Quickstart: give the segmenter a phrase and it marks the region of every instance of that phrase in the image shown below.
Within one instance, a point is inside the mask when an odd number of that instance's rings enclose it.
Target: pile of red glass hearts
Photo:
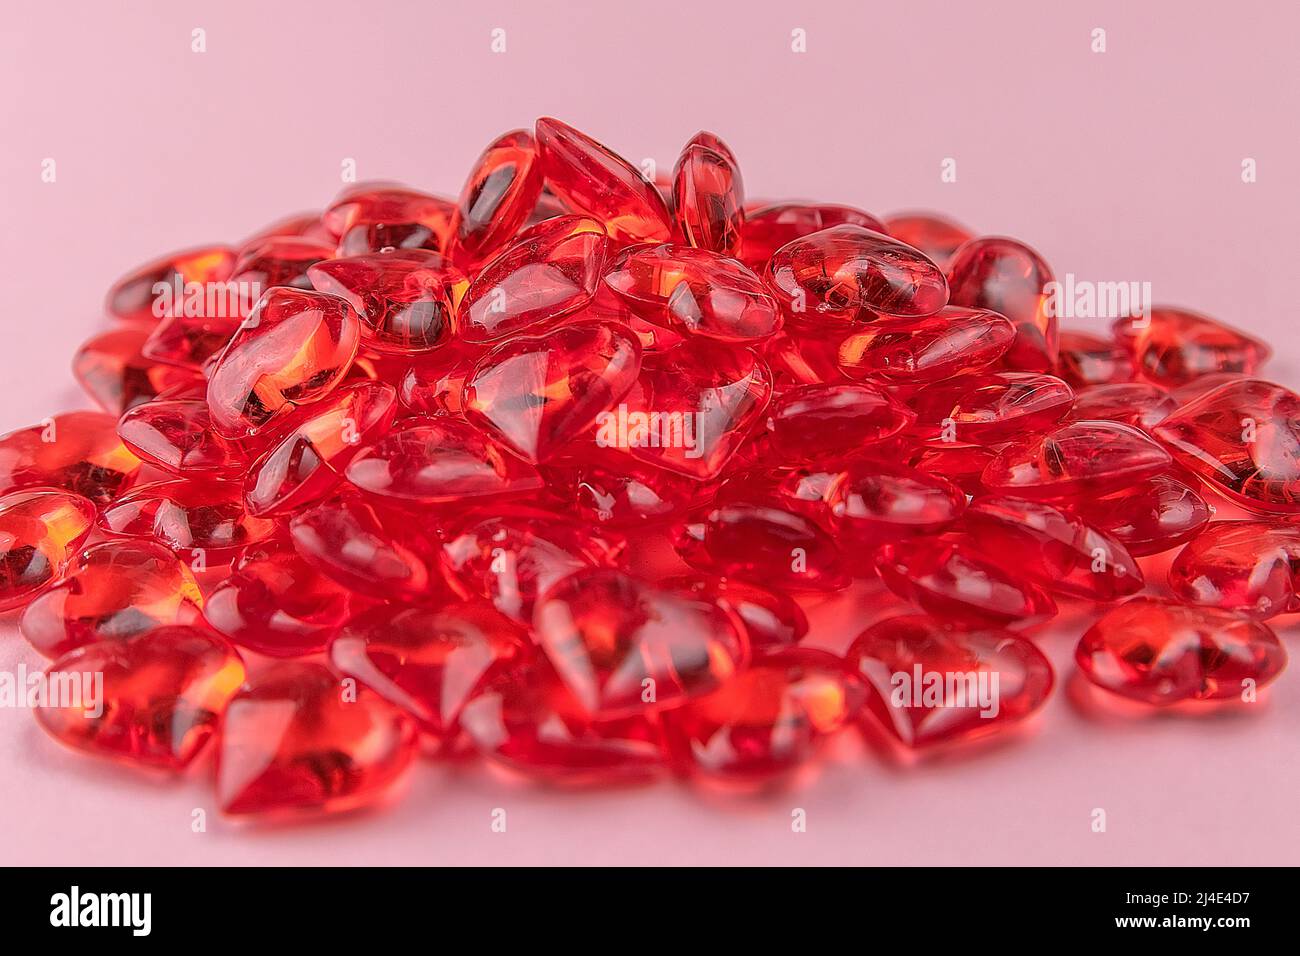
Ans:
[[[1150,704],[1247,699],[1284,669],[1287,654],[1264,619],[1300,608],[1294,576],[1300,548],[1300,396],[1255,376],[1268,346],[1212,319],[1177,308],[1141,308],[1114,321],[1112,337],[1058,330],[1052,269],[1016,239],[977,236],[935,214],[879,218],[849,205],[746,201],[736,158],[714,134],[694,136],[662,184],[567,124],[546,118],[490,144],[455,202],[391,183],[354,185],[323,212],[278,222],[237,247],[209,246],[165,257],[118,281],[107,298],[113,327],[80,347],[74,373],[104,412],[68,412],[0,438],[0,610],[22,607],[21,632],[51,663],[36,710],[43,728],[68,745],[145,766],[179,770],[213,750],[219,806],[230,815],[331,812],[377,801],[423,751],[434,758],[470,749],[534,777],[597,782],[663,772],[753,784],[783,778],[843,726],[856,723],[906,749],[949,745],[1006,730],[1038,710],[1053,688],[1053,669],[1030,635],[1067,598],[1103,606],[1075,653],[1081,675],[1107,692]],[[854,634],[811,634],[801,600],[850,587],[913,608]],[[1164,585],[1145,581],[1142,559],[1180,548]],[[1259,517],[1211,522],[1220,498]],[[681,556],[674,568],[646,560],[664,540]]]

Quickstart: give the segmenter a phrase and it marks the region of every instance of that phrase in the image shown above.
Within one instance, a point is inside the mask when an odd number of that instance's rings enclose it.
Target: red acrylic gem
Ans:
[[[899,214],[885,218],[883,232],[921,251],[942,268],[946,268],[953,255],[961,245],[973,238],[973,234],[967,229],[938,214],[920,212]]]
[[[808,634],[809,624],[805,613],[796,601],[783,592],[766,588],[751,582],[714,576],[685,575],[660,582],[663,587],[687,592],[717,604],[734,615],[742,624],[752,653],[756,655],[782,649],[798,643]]]
[[[653,527],[675,519],[708,498],[707,487],[699,482],[628,459],[613,466],[582,464],[565,484],[573,493],[572,508],[599,526],[617,528]]]
[[[393,705],[413,716],[423,731],[443,743],[451,743],[457,735],[461,710],[485,685],[516,663],[531,647],[525,631],[485,604],[467,603],[438,609],[385,605],[371,609],[354,618],[329,646],[330,661],[340,673],[354,678]]]
[[[368,689],[345,687],[342,680],[320,664],[287,662],[256,674],[229,702],[222,728],[217,765],[217,800],[222,812],[233,815],[280,816],[340,812],[376,803],[405,774],[417,750],[414,722]]]
[[[753,350],[737,347],[729,348],[702,340],[690,340],[668,351],[645,354],[639,382],[628,395],[612,422],[615,431],[632,457],[667,470],[703,480],[717,477],[764,413],[772,393],[771,370]]]
[[[612,260],[605,274],[605,283],[626,302],[631,310],[646,321],[678,331],[725,341],[749,341],[768,337],[781,325],[782,316],[761,279],[738,261],[707,250],[672,244],[633,246]]]
[[[354,602],[347,590],[315,570],[291,549],[282,544],[270,543],[247,550],[228,579],[218,585],[205,602],[204,615],[208,623],[238,645],[271,657],[293,657],[321,651],[349,616]]]
[[[548,590],[536,606],[533,623],[538,643],[583,712],[591,718],[607,719],[642,716],[661,709],[679,706],[691,698],[714,690],[734,674],[747,654],[743,631],[734,617],[716,605],[690,594],[647,585],[613,568],[578,572]]]
[[[358,350],[360,326],[355,310],[342,299],[319,293],[276,288],[266,292],[220,358],[208,379],[207,401],[214,426],[224,437],[239,438],[258,432],[278,416],[288,413],[293,407],[323,398],[343,379]]]
[[[222,351],[238,328],[242,312],[233,318],[218,318],[179,316],[164,318],[152,329],[140,348],[141,357],[148,361],[196,372],[201,371],[205,364]],[[250,311],[253,303],[248,303]]]
[[[603,441],[596,428],[598,417],[613,407],[633,387],[640,369],[641,349],[638,338],[626,327],[614,322],[580,322],[534,337],[517,337],[484,355],[466,381],[463,396],[464,417],[493,434],[528,462],[543,461],[564,445],[580,436],[597,443]]]
[[[1135,593],[1145,585],[1142,572],[1129,552],[1115,539],[1046,503],[999,497],[976,498],[964,514],[963,525],[988,559],[1026,576],[1055,591],[1098,601],[1109,601]]]
[[[741,259],[754,270],[762,270],[778,249],[799,238],[839,225],[854,225],[874,232],[885,233],[884,225],[873,215],[855,207],[836,204],[811,204],[787,202],[767,205],[747,212],[742,229]]]
[[[783,459],[793,462],[814,462],[859,451],[862,447],[883,441],[907,428],[915,420],[915,414],[877,386],[865,384],[809,385],[788,391],[774,402],[769,412],[768,425],[773,451]]]
[[[1055,678],[1047,657],[1031,642],[1008,631],[992,628],[964,629],[924,616],[901,616],[880,621],[861,634],[848,651],[848,663],[870,688],[866,709],[878,725],[910,749],[963,742],[1006,731],[1038,710],[1051,692]]]
[[[951,443],[927,446],[913,453],[908,459],[910,465],[922,472],[951,481],[969,495],[975,495],[983,490],[982,475],[989,462],[996,456],[994,452],[980,446]]]
[[[1122,490],[1168,470],[1173,463],[1169,453],[1139,430],[1128,425],[1103,421],[1084,421],[1065,425],[1043,436],[1025,439],[1007,446],[985,469],[982,481],[988,489],[997,493],[1037,499],[1065,499],[1106,494]]]
[[[900,383],[933,382],[985,369],[1000,359],[1015,339],[1015,328],[1009,320],[993,311],[948,306],[931,316],[915,319],[874,323],[846,337],[839,345],[838,362],[840,369],[852,379],[877,377]]]
[[[1202,533],[1183,548],[1169,569],[1169,584],[1175,595],[1187,602],[1241,612],[1262,619],[1300,609],[1296,577],[1300,570],[1300,526],[1260,520],[1210,522]]]
[[[48,682],[84,682],[94,674],[102,695],[95,709],[85,700],[61,706],[52,701],[35,710],[38,722],[54,738],[71,747],[143,766],[179,771],[188,766],[216,734],[223,711],[245,677],[244,665],[235,650],[221,637],[190,627],[168,625],[123,641],[105,641],[76,649],[59,658],[47,671]]]
[[[700,133],[689,142],[680,156],[673,171],[673,214],[677,229],[683,239],[692,246],[728,255],[735,255],[740,246],[744,215],[744,186],[735,158],[721,140],[709,133]]]
[[[333,257],[334,249],[330,243],[299,237],[276,237],[247,248],[240,253],[230,281],[234,287],[254,302],[264,293],[273,288],[283,287],[305,290],[312,288],[308,273],[311,266]]]
[[[590,305],[597,293],[610,242],[600,222],[587,216],[563,216],[545,220],[518,235],[498,256],[485,264],[465,293],[459,312],[460,338],[467,342],[480,343],[495,341],[516,333],[542,331],[559,320]]]
[[[1278,385],[1256,379],[1236,379],[1182,405],[1153,430],[1155,434],[1180,462],[1229,499],[1254,512],[1300,513],[1300,396]]]
[[[236,445],[223,438],[213,430],[206,402],[201,399],[152,400],[127,411],[118,424],[118,434],[128,449],[143,460],[174,475],[208,474],[231,478],[247,468]]]
[[[1274,633],[1263,623],[1217,608],[1191,607],[1149,598],[1136,598],[1109,611],[1083,635],[1074,657],[1085,677],[1098,686],[1119,695],[1155,705],[1168,705],[1183,701],[1241,698],[1246,691],[1270,683],[1285,666],[1288,655]]]
[[[60,578],[93,528],[96,514],[94,502],[74,493],[50,489],[29,489],[0,495],[0,612],[25,605],[37,594]]]
[[[242,248],[253,248],[269,239],[281,237],[300,237],[324,241],[333,240],[333,234],[324,226],[319,212],[309,212],[287,216],[269,224],[243,241]]]
[[[1004,359],[1010,368],[1031,371],[1047,371],[1056,367],[1059,347],[1057,316],[1051,313],[1046,287],[1054,279],[1050,267],[1033,249],[1014,239],[995,237],[979,237],[965,244],[955,252],[947,267],[951,304],[995,311],[1009,318],[1017,328],[1017,339]]]
[[[1059,361],[1057,374],[1075,388],[1130,381],[1133,373],[1132,364],[1126,351],[1113,340],[1078,331],[1062,330],[1059,335]]]
[[[951,443],[996,443],[1052,427],[1069,413],[1075,398],[1073,391],[1065,382],[1051,375],[1022,372],[1001,372],[960,377],[922,389],[912,400],[918,419],[917,431],[924,437]]]
[[[184,478],[138,485],[103,510],[99,525],[108,533],[130,537],[150,537],[174,551],[209,552],[216,558],[226,558],[233,551],[265,540],[276,532],[276,524],[271,520],[246,513],[241,487],[238,483],[211,479]]]
[[[900,465],[856,463],[836,477],[825,493],[825,499],[841,533],[846,539],[864,546],[874,546],[884,541],[941,531],[957,520],[966,508],[966,498],[961,489],[942,476]]]
[[[931,315],[948,304],[948,287],[941,269],[924,254],[881,233],[855,225],[839,225],[795,240],[778,250],[769,262],[767,275],[782,307],[796,316],[805,313],[849,319],[868,313],[910,317]]]
[[[427,528],[411,526],[408,518],[383,514],[355,493],[338,495],[294,516],[290,525],[290,533],[294,546],[307,562],[327,576],[354,591],[378,599],[406,601],[426,601],[443,596],[446,590],[432,564],[436,560],[435,544],[426,536]]]
[[[1149,431],[1166,418],[1178,406],[1173,397],[1162,388],[1148,383],[1133,382],[1094,386],[1077,392],[1069,417],[1071,421],[1090,420],[1109,420],[1127,424]]]
[[[432,416],[441,415],[459,415],[462,409],[461,405],[464,382],[483,353],[480,349],[454,345],[438,351],[426,359],[417,360],[404,372],[398,385],[398,396],[402,406],[417,414]]]
[[[0,493],[37,486],[57,487],[80,494],[99,504],[105,503],[118,495],[134,481],[140,466],[140,460],[129,451],[117,435],[117,417],[103,413],[82,411],[55,415],[39,424],[0,435]]]
[[[481,154],[462,190],[449,230],[452,255],[458,263],[472,268],[495,254],[519,231],[536,205],[542,189],[542,174],[536,144],[530,131],[515,130],[498,137]]]
[[[106,411],[118,415],[178,385],[199,380],[196,373],[157,363],[144,357],[141,351],[150,334],[150,329],[130,324],[120,326],[91,339],[82,345],[74,359],[73,371],[86,392]]]
[[[706,513],[700,521],[690,523],[679,529],[675,544],[685,560],[698,569],[796,590],[833,591],[846,587],[849,582],[846,558],[835,541],[828,533],[802,514],[769,503],[736,501],[729,502]]]
[[[337,255],[352,256],[392,249],[426,249],[437,251],[444,249],[457,206],[445,199],[392,184],[361,183],[344,192],[324,214],[321,221],[332,234],[338,237]]]
[[[876,556],[876,566],[884,583],[894,593],[936,616],[968,624],[1029,627],[1053,617],[1058,609],[1046,591],[1023,575],[1011,572],[985,558],[971,542],[955,535],[901,540],[881,546]]]
[[[664,763],[658,732],[645,716],[606,720],[592,719],[543,656],[539,655],[500,674],[463,707],[460,724],[479,751],[516,771],[558,783],[575,785],[641,780],[656,774]]]
[[[842,660],[827,652],[809,648],[790,648],[768,654],[725,683],[719,690],[663,717],[664,732],[668,756],[681,771],[726,780],[759,782],[791,772],[815,755],[819,744],[855,717],[865,700],[866,690]]]
[[[668,241],[671,233],[670,217],[662,196],[633,166],[598,142],[559,120],[543,117],[536,122],[536,140],[540,150],[542,170],[548,187],[574,211],[589,215],[601,222],[612,239],[619,244]]]
[[[155,320],[163,316],[162,305],[168,301],[160,296],[159,287],[164,286],[174,289],[179,285],[182,289],[191,282],[205,286],[227,280],[231,273],[235,258],[234,251],[225,245],[213,245],[187,250],[166,256],[143,266],[114,283],[107,296],[105,306],[107,312],[116,318],[130,320]]]
[[[30,603],[19,624],[23,634],[36,649],[47,657],[57,657],[77,647],[100,640],[121,640],[163,625],[192,623],[197,620],[204,601],[192,571],[169,550],[156,542],[143,540],[110,542],[90,547],[69,566],[65,580]]]
[[[1167,386],[1184,384],[1203,375],[1228,372],[1253,375],[1271,355],[1271,348],[1258,340],[1205,316],[1181,309],[1156,307],[1150,310],[1150,316],[1127,317],[1118,320],[1114,327],[1116,336],[1129,352],[1138,371],[1148,380]]]
[[[575,526],[570,518],[542,513],[522,512],[487,518],[472,524],[443,544],[443,563],[449,583],[463,596],[487,599],[504,615],[526,626],[531,622],[536,601],[554,585],[571,574],[616,564],[622,544],[591,536]]]
[[[1074,502],[1073,508],[1085,521],[1119,541],[1134,555],[1156,554],[1180,545],[1200,534],[1209,520],[1212,510],[1197,491],[1178,479],[1168,475],[1157,475],[1145,482],[1119,492],[1100,497],[1091,497]]]
[[[392,422],[397,407],[395,390],[384,382],[361,382],[339,388],[324,400],[298,409],[287,418],[275,444],[250,467],[244,487],[244,500],[250,514],[263,515],[293,512],[308,502],[324,496],[342,481],[342,472],[358,453],[381,436]]]
[[[455,312],[470,283],[462,272],[437,253],[418,249],[398,249],[319,262],[308,269],[308,276],[316,291],[339,296],[348,302],[359,316],[365,345],[377,351],[404,354],[433,350],[445,345],[452,338]]]

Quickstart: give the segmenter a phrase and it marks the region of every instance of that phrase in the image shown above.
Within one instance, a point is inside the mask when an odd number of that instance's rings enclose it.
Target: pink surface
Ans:
[[[340,164],[355,158],[360,178],[393,178],[454,195],[477,152],[497,133],[550,113],[578,125],[628,155],[670,167],[681,144],[700,127],[718,131],[739,155],[751,196],[799,196],[854,203],[881,214],[912,207],[938,207],[982,231],[1014,234],[1036,245],[1062,276],[1151,282],[1156,300],[1201,309],[1274,342],[1273,378],[1300,383],[1300,339],[1295,334],[1298,84],[1293,43],[1300,21],[1294,4],[1089,3],[1087,11],[1054,4],[695,3],[317,3],[29,3],[0,17],[0,281],[5,303],[0,351],[0,432],[83,403],[67,369],[75,345],[99,328],[102,290],[122,271],[157,253],[214,238],[235,240],[285,213],[322,206],[340,187]],[[61,750],[20,710],[0,710],[0,863],[126,864],[603,863],[1298,864],[1300,668],[1293,667],[1247,715],[1121,719],[1092,716],[1060,687],[1033,733],[995,750],[917,769],[893,767],[846,734],[814,783],[767,799],[717,800],[671,784],[614,793],[572,794],[512,786],[474,766],[421,766],[403,799],[385,812],[298,829],[247,830],[210,818],[206,833],[191,832],[191,810],[212,807],[205,776],[160,784]],[[874,591],[816,614],[820,642],[837,648],[886,607]],[[1073,616],[1041,640],[1064,677],[1085,618]],[[7,620],[0,624],[0,670],[39,662]],[[939,182],[943,158],[957,159],[957,183]],[[1107,30],[1107,53],[1090,52],[1092,28]],[[193,28],[206,29],[207,53],[190,52]],[[1091,832],[1092,809],[1107,810],[1108,832]],[[807,53],[790,52],[793,29],[807,30]],[[790,831],[794,807],[807,810],[807,833]],[[1241,182],[1243,158],[1257,160],[1258,182]],[[506,30],[506,53],[491,53],[491,30]],[[506,834],[489,827],[496,807],[508,811]],[[41,182],[44,159],[56,160],[57,181]]]

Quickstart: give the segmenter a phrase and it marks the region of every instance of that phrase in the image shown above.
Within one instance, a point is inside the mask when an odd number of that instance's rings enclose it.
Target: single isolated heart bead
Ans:
[[[430,351],[446,345],[453,338],[455,312],[470,283],[464,274],[440,254],[420,249],[397,249],[318,262],[307,270],[314,290],[338,296],[348,302],[360,319],[362,336],[366,346],[380,352],[406,354]]]
[[[603,443],[625,448],[636,459],[672,472],[701,480],[715,479],[761,419],[772,396],[772,372],[754,350],[693,339],[667,351],[645,354],[640,378],[618,410],[605,421],[609,429]]]
[[[169,480],[139,485],[103,509],[99,523],[102,530],[114,535],[151,538],[175,552],[204,552],[215,560],[231,557],[232,552],[268,539],[278,530],[274,521],[248,513],[245,509],[241,487],[237,482],[190,478]]]
[[[971,541],[958,535],[946,534],[936,537],[921,537],[884,544],[875,555],[876,567],[884,584],[895,594],[936,617],[976,626],[989,625],[1031,627],[1055,616],[1058,607],[1048,593],[1023,574],[1009,571],[987,559]]]
[[[346,469],[346,478],[364,492],[392,505],[455,504],[478,498],[525,495],[542,489],[542,479],[534,466],[514,456],[469,423],[444,417],[436,419],[407,419],[396,422],[388,434],[367,449],[363,450]]]
[[[234,477],[245,473],[248,466],[237,443],[222,438],[213,428],[206,401],[199,399],[153,400],[132,408],[118,421],[117,432],[126,448],[146,462],[175,476],[210,475],[216,477]]]
[[[867,696],[862,682],[835,655],[812,648],[786,648],[763,656],[747,669],[731,678],[718,690],[662,717],[668,757],[680,772],[725,780],[761,782],[789,773],[813,757],[821,743],[855,717]]]
[[[1134,374],[1130,357],[1125,349],[1113,339],[1100,337],[1086,332],[1062,329],[1059,336],[1059,358],[1056,373],[1075,388],[1131,381]]]
[[[872,625],[855,640],[847,655],[848,664],[870,689],[864,713],[906,747],[919,749],[968,741],[1007,731],[1039,710],[1053,689],[1054,677],[1050,662],[1032,642],[1010,632],[994,628],[963,629],[933,618],[918,615],[889,618]]]
[[[64,580],[35,599],[27,608],[20,621],[20,629],[29,642],[42,654],[53,659],[81,646],[102,640],[121,640],[164,625],[194,623],[199,617],[204,601],[192,571],[167,548],[151,540],[111,541],[89,548],[69,565]]]
[[[442,545],[442,566],[449,584],[463,597],[485,599],[511,620],[527,626],[532,620],[536,603],[553,585],[575,573],[618,564],[623,542],[612,543],[608,538],[595,536],[576,526],[570,517],[541,512],[521,511],[474,521]]]
[[[674,543],[684,560],[694,568],[795,590],[834,591],[844,589],[850,582],[847,558],[833,537],[806,516],[771,503],[756,501],[731,501],[709,511],[698,521],[678,527]]]
[[[570,209],[593,217],[603,224],[611,239],[620,244],[668,241],[671,235],[671,219],[663,197],[631,164],[598,142],[559,120],[543,117],[536,122],[535,132],[541,158],[541,167],[547,185]]]
[[[480,753],[517,772],[557,784],[582,785],[642,781],[662,771],[663,757],[658,729],[644,716],[608,720],[592,719],[542,655],[536,654],[499,674],[465,705],[460,716],[461,727]]]
[[[948,304],[948,286],[941,269],[921,252],[878,232],[855,225],[840,225],[794,240],[775,252],[768,266],[767,277],[783,309],[796,316],[807,313],[842,319],[855,319],[865,312],[894,316],[915,317],[933,314]]]
[[[954,378],[922,389],[910,401],[917,414],[917,431],[922,437],[952,443],[994,444],[1050,428],[1068,415],[1075,399],[1074,391],[1063,381],[1051,375],[1025,372],[1000,372]]]
[[[1272,681],[1286,667],[1286,651],[1268,625],[1231,612],[1209,607],[1191,607],[1141,596],[1110,610],[1083,635],[1076,649],[1075,658],[1084,676],[1094,684],[1118,695],[1156,705],[1168,705],[1190,700],[1254,699],[1254,691]]]
[[[296,550],[311,565],[328,577],[353,591],[379,600],[424,601],[439,599],[447,593],[436,570],[436,543],[427,525],[414,526],[408,517],[382,512],[354,492],[344,492],[292,517],[290,524],[290,536]]]
[[[1261,380],[1244,378],[1228,382],[1184,404],[1153,430],[1157,438],[1174,454],[1179,463],[1197,474],[1216,490],[1244,508],[1257,512],[1300,513],[1300,397],[1290,390]]]
[[[915,421],[915,412],[896,401],[883,389],[871,384],[804,385],[787,392],[778,398],[771,407],[767,425],[773,451],[783,459],[792,462],[817,462],[854,453],[863,447],[883,441],[901,432]]]
[[[989,496],[976,498],[966,510],[962,525],[986,557],[1012,571],[1026,575],[1053,591],[1099,601],[1110,601],[1138,592],[1144,585],[1143,575],[1135,560],[1120,542],[1047,503],[1007,497]]]
[[[1139,556],[1161,553],[1185,543],[1200,534],[1214,511],[1197,491],[1178,479],[1168,475],[1157,475],[1147,481],[1119,492],[1100,497],[1089,497],[1072,503],[1073,510],[1089,524],[1123,544],[1130,554]]]
[[[211,626],[238,645],[270,657],[293,657],[321,651],[350,615],[355,600],[347,589],[318,572],[284,543],[270,542],[248,549],[237,562],[232,574],[215,588],[205,602],[204,617]]]
[[[117,433],[117,420],[115,416],[97,412],[81,411],[55,415],[41,423],[0,436],[0,493],[31,487],[54,487],[77,493],[101,505],[110,501],[133,483],[140,468],[140,461],[123,443]]]
[[[864,462],[853,464],[835,477],[823,495],[843,541],[871,548],[883,542],[917,535],[937,533],[954,523],[966,508],[966,495],[959,487],[940,475],[905,466]]]
[[[456,206],[448,200],[390,183],[358,183],[343,193],[323,214],[322,223],[337,239],[337,255],[352,256],[392,249],[424,249],[439,251],[445,248]]]
[[[1016,340],[1004,359],[1009,368],[1037,372],[1050,371],[1056,366],[1059,352],[1058,317],[1052,309],[1047,287],[1053,280],[1052,270],[1036,251],[1015,239],[999,237],[978,237],[958,248],[946,268],[951,305],[992,310],[1010,319],[1016,325]]]
[[[679,157],[673,171],[673,214],[676,230],[689,245],[732,256],[739,250],[744,219],[744,187],[739,168],[731,151],[717,136],[702,131],[688,143]]]
[[[958,248],[974,237],[972,231],[936,213],[915,212],[898,214],[885,218],[883,232],[919,250],[945,269]]]
[[[866,211],[848,205],[783,202],[759,207],[747,212],[742,229],[741,258],[750,268],[761,271],[778,250],[794,240],[839,225],[853,225],[878,233],[886,233],[883,223]]]
[[[716,604],[733,614],[743,625],[753,655],[782,649],[798,643],[807,635],[809,628],[807,617],[797,602],[782,591],[772,590],[750,582],[718,576],[683,575],[660,582],[663,587],[690,593]]]
[[[329,653],[332,666],[415,718],[421,730],[444,744],[453,742],[459,730],[459,716],[465,705],[487,684],[522,658],[532,648],[525,631],[490,607],[480,603],[465,603],[437,609],[384,604],[357,615],[330,644]]]
[[[1210,522],[1202,533],[1183,548],[1169,568],[1169,583],[1174,595],[1186,602],[1240,612],[1262,620],[1300,609],[1296,577],[1300,570],[1300,526],[1262,520]]]
[[[844,374],[853,379],[880,378],[900,384],[934,382],[983,370],[996,363],[1011,346],[1016,336],[1015,326],[1003,316],[987,310],[948,306],[931,316],[874,323],[847,336],[839,345],[837,362]]]
[[[990,491],[1020,497],[1052,500],[1081,498],[1121,491],[1168,470],[1173,462],[1168,452],[1135,427],[1108,421],[1083,421],[1065,425],[1043,436],[1029,438],[1006,446],[985,469],[982,482]]]
[[[1151,308],[1149,316],[1127,317],[1117,320],[1114,326],[1115,336],[1127,349],[1137,370],[1148,380],[1169,387],[1184,384],[1204,375],[1220,373],[1255,374],[1271,355],[1271,349],[1264,343],[1217,321],[1190,311],[1166,307]]]
[[[530,131],[514,130],[504,134],[492,142],[478,158],[461,192],[449,230],[451,255],[455,261],[468,268],[474,268],[497,252],[517,234],[536,205],[542,189],[542,172],[536,143]]]
[[[691,594],[650,586],[612,568],[577,572],[550,589],[536,605],[533,624],[537,640],[557,674],[587,716],[602,719],[636,717],[685,703],[687,699],[712,691],[733,675],[748,654],[743,631],[732,615],[712,603]]]
[[[208,381],[207,400],[213,426],[226,438],[242,438],[258,432],[279,416],[288,413],[295,406],[322,399],[344,378],[357,352],[361,326],[353,307],[338,297],[277,287],[265,294],[220,357]]]
[[[100,407],[116,416],[175,387],[200,381],[197,372],[160,364],[144,356],[142,350],[150,335],[150,329],[135,324],[125,324],[94,337],[83,344],[74,357],[73,371],[81,385]]]
[[[206,287],[213,283],[221,283],[229,278],[235,261],[235,251],[222,244],[195,248],[168,255],[142,266],[116,281],[107,294],[105,309],[114,318],[129,320],[151,321],[162,317],[170,300],[160,291],[164,288],[174,290],[179,286],[183,293],[191,283]]]
[[[610,410],[635,384],[641,365],[641,345],[630,329],[616,322],[584,322],[573,323],[537,337],[518,337],[492,350],[480,360],[465,383],[462,402],[465,418],[496,437],[527,461],[535,463],[545,460],[567,443],[583,437],[592,443],[601,441],[596,426],[598,417]]]
[[[248,468],[243,488],[244,502],[250,514],[261,516],[290,513],[331,492],[342,480],[342,473],[361,450],[374,442],[389,429],[397,408],[396,393],[392,386],[382,382],[360,382],[340,387],[324,400],[297,409],[285,418],[275,444]]]
[[[51,489],[32,489],[13,492],[0,496],[0,612],[24,606],[36,595],[59,580],[94,527],[96,512],[94,503],[78,494]]]
[[[342,812],[377,803],[406,772],[416,752],[416,733],[413,721],[373,692],[337,677],[321,664],[285,661],[250,678],[229,703],[221,730],[216,773],[217,804],[228,815],[270,817]]]
[[[622,251],[609,265],[604,277],[605,284],[625,302],[631,311],[648,322],[676,331],[724,341],[743,342],[764,339],[776,331],[784,321],[774,299],[758,276],[738,261],[708,250],[673,244],[634,246]]]
[[[49,701],[34,710],[38,722],[51,736],[70,747],[137,765],[179,772],[189,765],[215,735],[224,709],[244,680],[245,668],[237,652],[223,638],[189,626],[165,626],[122,641],[104,641],[75,649],[55,661],[45,673],[50,686],[78,686],[89,689],[92,679],[101,697],[93,703],[84,697],[74,703]]]
[[[589,306],[597,295],[610,244],[604,228],[596,219],[579,215],[566,215],[545,220],[522,232],[478,273],[460,304],[458,319],[460,339],[472,343],[488,343],[522,332],[538,333],[547,330],[560,320]]]

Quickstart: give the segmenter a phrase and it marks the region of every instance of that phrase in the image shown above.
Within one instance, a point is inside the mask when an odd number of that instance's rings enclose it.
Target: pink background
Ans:
[[[361,178],[393,178],[454,195],[475,155],[496,134],[549,113],[576,124],[629,156],[670,167],[681,144],[701,127],[719,132],[739,155],[751,197],[806,197],[853,203],[882,214],[913,207],[938,207],[982,231],[1014,234],[1036,245],[1062,276],[1152,282],[1157,301],[1193,306],[1274,341],[1273,378],[1300,383],[1300,337],[1295,336],[1300,99],[1293,41],[1300,24],[1294,4],[1056,3],[608,3],[316,3],[46,3],[9,6],[0,20],[0,277],[5,309],[0,347],[0,432],[84,403],[67,369],[75,345],[105,325],[98,305],[117,274],[157,253],[211,239],[236,240],[282,214],[323,206],[340,187],[340,163],[355,157]],[[613,793],[575,794],[512,786],[475,766],[421,766],[403,800],[384,812],[294,829],[246,829],[210,817],[207,833],[190,832],[191,809],[212,806],[204,774],[159,784],[59,749],[22,710],[0,710],[0,863],[879,863],[1294,864],[1300,861],[1300,669],[1293,668],[1249,714],[1139,718],[1098,717],[1057,692],[1032,733],[989,752],[904,770],[867,753],[855,735],[844,735],[814,784],[761,799],[721,800],[670,784]],[[821,642],[838,648],[885,608],[877,591],[817,614]],[[1085,616],[1067,618],[1041,641],[1066,678]],[[8,620],[0,622],[0,669],[39,663]],[[1107,29],[1108,52],[1090,53],[1092,28]],[[190,52],[191,28],[207,30],[207,53]],[[508,833],[490,832],[494,807],[508,810]],[[939,182],[944,157],[957,159],[958,182]],[[1258,161],[1258,183],[1242,184],[1242,158]],[[791,833],[791,808],[807,810],[807,833]],[[489,51],[492,28],[506,29],[507,53]],[[790,52],[793,28],[807,30],[808,53]],[[1107,810],[1108,832],[1092,833],[1090,812]],[[57,182],[40,181],[43,159],[56,159]]]

